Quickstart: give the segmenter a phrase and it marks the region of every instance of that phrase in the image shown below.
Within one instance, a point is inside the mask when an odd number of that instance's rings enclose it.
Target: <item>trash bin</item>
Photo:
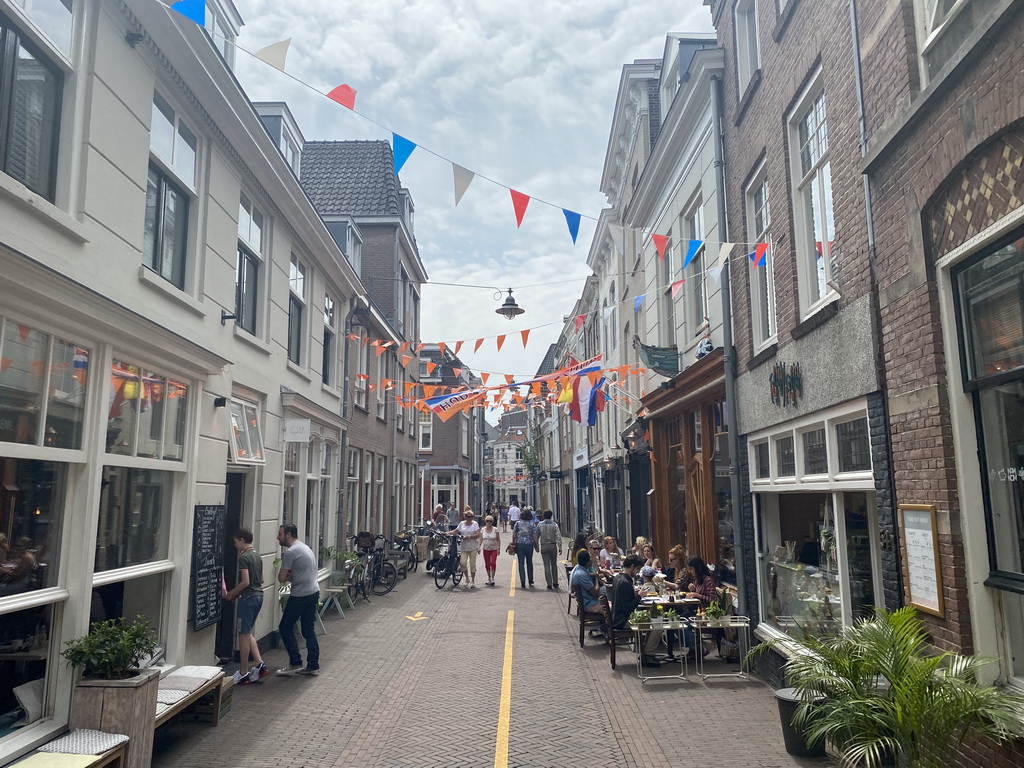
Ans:
[[[824,739],[813,747],[808,745],[802,733],[794,726],[793,721],[797,708],[803,702],[796,688],[785,688],[776,691],[775,695],[777,699],[786,752],[791,755],[805,757],[819,757],[825,755]]]

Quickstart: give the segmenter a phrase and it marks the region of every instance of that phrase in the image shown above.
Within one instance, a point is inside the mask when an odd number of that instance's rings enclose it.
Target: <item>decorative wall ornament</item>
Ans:
[[[781,407],[797,406],[799,401],[803,396],[803,386],[801,369],[799,363],[792,363],[788,364],[779,362],[775,364],[769,377],[770,397],[774,404]]]

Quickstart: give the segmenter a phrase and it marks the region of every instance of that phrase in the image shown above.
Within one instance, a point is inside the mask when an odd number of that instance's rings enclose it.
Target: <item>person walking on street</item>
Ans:
[[[508,519],[512,527],[514,533],[517,524],[521,517],[522,511],[517,505],[515,501],[509,504],[508,513]]]
[[[450,523],[448,516],[446,515],[442,504],[437,504],[433,516],[433,523],[437,530],[442,531],[447,531]]]
[[[291,590],[279,624],[279,633],[289,656],[289,665],[278,670],[278,674],[285,675],[296,673],[315,676],[319,670],[319,646],[315,631],[316,612],[319,595],[317,559],[311,549],[297,538],[297,527],[293,524],[286,524],[279,527],[278,542],[287,549],[283,554],[278,580],[281,584],[291,582]],[[306,642],[306,666],[302,666],[302,658],[294,632],[295,621],[300,623],[301,633]]]
[[[508,509],[505,505],[501,505],[499,511],[499,515],[501,526],[502,532],[507,532],[508,516]]]
[[[482,547],[486,573],[487,573],[487,585],[495,586],[494,580],[497,558],[501,548],[500,532],[493,525],[494,519],[492,515],[486,515],[485,524],[481,532]]]
[[[237,601],[237,616],[239,643],[240,669],[233,674],[233,683],[237,685],[249,685],[266,676],[270,671],[263,661],[256,641],[252,633],[255,622],[260,612],[263,601],[262,560],[252,547],[253,535],[251,531],[245,528],[240,528],[233,537],[234,546],[238,554],[238,578],[236,586],[224,596],[227,601]],[[249,668],[250,655],[254,666]]]
[[[558,566],[557,559],[562,553],[562,536],[558,525],[553,521],[553,513],[550,509],[543,513],[543,521],[537,526],[540,551],[542,558],[547,590],[558,590]]]
[[[477,553],[480,545],[480,526],[475,520],[475,515],[471,508],[467,506],[464,512],[464,520],[456,527],[455,532],[460,535],[459,546],[461,570],[469,588],[475,588],[475,580]]]
[[[450,525],[456,525],[460,522],[462,518],[459,514],[454,500],[451,500],[445,513],[448,519]]]
[[[518,523],[514,526],[514,538],[521,586],[525,589],[527,580],[532,588],[534,584],[533,552],[539,551],[539,536],[536,525],[532,521],[532,517],[529,512],[521,512]]]

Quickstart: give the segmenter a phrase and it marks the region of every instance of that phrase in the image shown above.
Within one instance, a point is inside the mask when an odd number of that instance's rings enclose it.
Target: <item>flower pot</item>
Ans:
[[[156,712],[156,702],[160,673],[159,669],[150,668],[137,671],[137,675],[123,680],[81,678],[73,693],[70,727],[92,729],[106,732],[123,734],[129,737],[125,768],[147,768],[151,765]]]
[[[825,755],[825,747],[824,740],[813,746],[808,745],[803,734],[792,722],[796,711],[802,700],[796,688],[786,688],[775,691],[775,695],[777,700],[786,751],[791,755],[805,757],[820,757]]]

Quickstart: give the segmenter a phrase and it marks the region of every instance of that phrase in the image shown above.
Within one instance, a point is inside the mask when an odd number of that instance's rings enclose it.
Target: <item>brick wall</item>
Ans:
[[[396,292],[399,284],[396,279],[398,272],[398,263],[395,225],[383,225],[377,226],[361,223],[360,228],[363,235],[362,252],[361,278],[372,300],[388,320],[394,322],[396,309]]]

